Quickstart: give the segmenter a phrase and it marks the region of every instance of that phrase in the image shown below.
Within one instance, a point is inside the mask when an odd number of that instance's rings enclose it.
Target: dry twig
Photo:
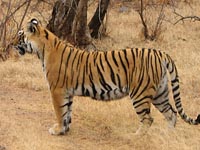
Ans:
[[[188,20],[189,19],[194,22],[195,21],[200,21],[200,17],[196,16],[183,16],[176,12],[174,12],[176,15],[180,17],[180,19],[175,22],[174,25],[175,25],[181,21],[184,23],[184,20]]]

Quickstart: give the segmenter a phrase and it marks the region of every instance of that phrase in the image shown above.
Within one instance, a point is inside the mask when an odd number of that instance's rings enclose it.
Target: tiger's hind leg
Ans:
[[[153,101],[152,102],[155,107],[162,113],[168,122],[169,123],[169,127],[175,127],[176,123],[177,116],[177,112],[175,110],[171,105],[169,101],[169,93],[167,79],[167,74],[163,77],[162,81],[161,81],[156,94],[153,98]]]
[[[136,131],[136,135],[144,135],[148,130],[153,122],[153,117],[152,119],[150,112],[151,112],[150,108],[151,106],[151,102],[152,100],[150,95],[150,97],[148,96],[140,96],[140,97],[136,99],[132,98],[134,109],[135,107],[136,112],[140,119],[141,124],[140,125],[139,129]]]
[[[72,97],[71,97],[67,95],[61,90],[55,90],[51,93],[52,95],[53,104],[57,119],[57,123],[51,128],[49,130],[50,134],[55,135],[62,135],[69,131],[71,120],[72,105],[73,101],[72,102]]]

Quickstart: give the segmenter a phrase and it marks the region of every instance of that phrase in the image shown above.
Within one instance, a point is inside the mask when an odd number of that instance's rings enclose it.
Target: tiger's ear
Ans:
[[[39,23],[39,21],[37,19],[33,18],[33,20],[32,18],[30,22],[35,25],[38,25]]]
[[[37,27],[39,23],[40,22],[36,19],[35,18],[31,19],[31,20],[28,25],[28,30],[33,33],[35,33],[37,29]]]

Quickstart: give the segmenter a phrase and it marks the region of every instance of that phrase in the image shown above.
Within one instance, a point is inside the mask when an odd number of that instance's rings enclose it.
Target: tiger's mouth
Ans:
[[[19,52],[20,55],[24,55],[26,51],[24,46],[20,45],[19,45],[16,47]]]

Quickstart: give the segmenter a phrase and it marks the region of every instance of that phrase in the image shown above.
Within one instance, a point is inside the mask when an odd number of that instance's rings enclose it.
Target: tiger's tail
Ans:
[[[173,96],[175,103],[176,108],[179,114],[184,121],[188,123],[193,125],[197,125],[200,124],[200,113],[197,117],[197,119],[189,118],[191,117],[187,116],[183,109],[180,96],[179,79],[177,69],[173,61],[169,55],[167,55],[166,64],[167,70],[168,70],[171,77],[171,84],[172,88]]]

